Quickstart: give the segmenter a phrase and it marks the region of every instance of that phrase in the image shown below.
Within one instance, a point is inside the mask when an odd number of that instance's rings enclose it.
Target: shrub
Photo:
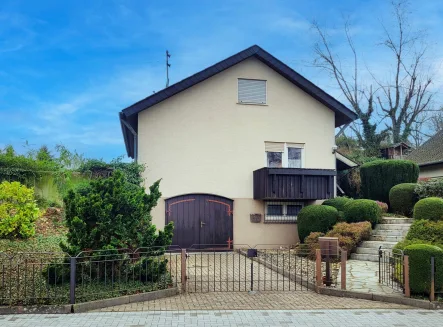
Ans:
[[[5,181],[0,184],[0,238],[14,238],[18,237],[25,238],[29,238],[35,234],[35,227],[34,223],[37,219],[39,214],[39,210],[34,197],[34,190],[23,185],[18,182],[9,182]]]
[[[392,211],[396,213],[410,217],[412,214],[415,203],[418,201],[418,197],[416,193],[415,194],[415,189],[417,185],[416,183],[402,183],[392,187],[389,193],[389,199]]]
[[[355,200],[349,203],[345,206],[344,217],[345,221],[349,223],[353,222],[357,222],[366,221],[370,222],[373,226],[380,221],[381,217],[381,210],[375,201],[371,200],[363,199],[358,199],[360,200]]]
[[[339,211],[344,211],[344,207],[345,205],[353,200],[352,198],[344,197],[337,197],[335,198],[326,200],[321,204],[331,206],[335,208]]]
[[[311,232],[317,232],[326,233],[337,221],[339,214],[336,208],[330,206],[322,205],[311,205],[305,207],[299,212],[297,220],[299,238],[302,242]]]
[[[405,248],[405,254],[409,256],[409,264],[410,286],[411,292],[417,294],[430,294],[431,274],[431,257],[435,257],[435,264],[438,268],[443,266],[443,250],[436,246],[423,244],[413,244],[415,245],[410,245]],[[435,288],[440,290],[443,285],[443,274],[435,274]]]
[[[422,181],[417,184],[416,183],[415,192],[420,199],[426,198],[429,197],[438,197],[443,198],[443,178],[433,178],[435,179],[430,179]]]
[[[443,199],[434,197],[430,197],[432,198],[427,198],[419,200],[414,206],[413,215],[413,219],[423,219],[436,221],[443,220]]]
[[[381,210],[382,213],[387,213],[388,211],[388,204],[380,201],[376,201],[377,204]]]
[[[437,221],[437,222],[426,220],[415,220],[411,226],[406,237],[407,240],[421,240],[429,242],[432,244],[443,244],[443,221]]]
[[[319,237],[321,237],[325,235],[324,233],[318,232],[312,232],[305,238],[304,243],[306,247],[307,248],[301,250],[305,253],[301,254],[306,254],[306,251],[309,259],[314,260],[316,259],[316,250],[320,248],[319,243]]]
[[[361,193],[363,198],[377,200],[389,203],[389,193],[391,188],[396,185],[402,183],[413,183],[417,182],[419,172],[419,168],[417,164],[411,161],[405,160],[377,160],[363,164],[360,168],[361,180]]]
[[[408,240],[410,239],[405,239],[405,240],[398,242],[394,247],[394,249],[399,250],[404,250],[407,246],[415,244],[422,244],[433,245],[438,246],[438,247],[443,249],[443,244],[437,243],[432,243],[434,242],[418,239],[414,239]]]
[[[371,223],[364,221],[366,222],[352,223],[339,223],[334,226],[332,230],[327,233],[326,236],[331,237],[338,237],[340,247],[347,251],[348,258],[351,253],[359,243],[370,238],[371,230]]]

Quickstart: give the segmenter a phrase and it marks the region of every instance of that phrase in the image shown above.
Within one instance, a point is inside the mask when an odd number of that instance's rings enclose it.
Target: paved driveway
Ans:
[[[407,310],[342,310],[276,311],[249,311],[192,311],[120,313],[95,313],[64,315],[26,315],[0,316],[0,326],[5,327],[19,326],[26,327],[45,327],[49,326],[58,327],[90,326],[105,327],[179,326],[288,326],[328,326],[332,327],[379,326],[440,326],[443,318],[443,312],[439,311]]]

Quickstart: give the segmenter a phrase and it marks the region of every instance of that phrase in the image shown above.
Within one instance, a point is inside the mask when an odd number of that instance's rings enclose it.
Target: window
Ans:
[[[297,220],[297,216],[300,211],[303,207],[303,202],[267,202],[265,210],[265,217],[264,221],[270,223],[295,223]]]
[[[243,79],[238,79],[238,102],[246,104],[266,104],[267,97],[266,82],[265,80]]]
[[[266,167],[271,168],[304,168],[304,157],[303,159],[304,144],[294,143],[272,142],[265,142]]]

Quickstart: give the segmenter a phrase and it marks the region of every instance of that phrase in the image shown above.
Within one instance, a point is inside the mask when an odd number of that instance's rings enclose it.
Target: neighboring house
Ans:
[[[381,152],[381,156],[386,159],[404,159],[410,151],[411,147],[407,144],[403,142],[402,142],[391,145],[382,146],[380,150]]]
[[[436,134],[419,147],[415,149],[408,155],[406,159],[412,160],[418,164],[420,168],[420,173],[419,177],[422,178],[443,177],[443,130]]]
[[[263,244],[292,244],[298,241],[296,217],[302,207],[317,200],[334,197],[336,166],[334,129],[357,118],[355,113],[267,52],[257,46],[253,46],[144,99],[125,109],[119,115],[128,156],[147,166],[144,176],[147,186],[161,178],[162,199],[153,211],[153,223],[160,228],[172,220],[175,226],[173,244],[186,247],[196,244],[220,244],[225,247],[234,242],[237,246]]]

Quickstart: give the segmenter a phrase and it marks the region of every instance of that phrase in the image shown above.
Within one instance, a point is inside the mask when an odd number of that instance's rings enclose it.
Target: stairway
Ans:
[[[413,221],[411,218],[399,218],[383,217],[381,223],[376,225],[375,229],[373,230],[369,241],[363,241],[356,250],[356,252],[351,254],[351,259],[355,260],[370,261],[378,261],[378,250],[381,245],[383,249],[391,249],[400,241],[404,239]]]

